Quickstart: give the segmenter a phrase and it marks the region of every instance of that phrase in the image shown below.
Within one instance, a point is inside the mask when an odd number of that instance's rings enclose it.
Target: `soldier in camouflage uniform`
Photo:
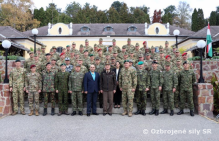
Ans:
[[[71,52],[75,52],[74,53],[78,52],[78,49],[76,49],[76,43],[74,41],[72,44]]]
[[[112,41],[113,46],[112,44],[113,50],[113,51],[117,51],[119,54],[121,51],[120,46],[119,48],[116,44],[116,40],[114,38]],[[105,52],[107,51],[106,49]]]
[[[23,68],[21,68],[21,62],[20,60],[16,60],[15,63],[16,67],[10,72],[9,77],[9,82],[10,92],[12,92],[13,104],[13,111],[12,115],[16,115],[18,112],[18,100],[20,103],[20,111],[22,115],[25,115],[24,106],[24,99],[25,83],[25,78],[26,70]]]
[[[90,54],[90,56],[89,54],[90,58],[87,62],[87,68],[89,68],[91,64],[95,64],[94,55],[95,54]]]
[[[113,56],[115,59],[115,61],[120,61],[122,60],[118,57],[118,53],[115,51],[113,52]]]
[[[171,61],[171,56],[170,55],[166,55],[165,58],[165,64],[166,62],[170,63],[170,66],[172,70],[174,66],[172,62]]]
[[[103,63],[104,65],[105,59],[106,58],[105,55],[102,54],[102,49],[98,49],[98,56],[102,65]]]
[[[28,94],[28,96],[29,108],[31,112],[30,112],[29,116],[32,116],[34,112],[34,109],[35,109],[35,115],[38,116],[39,114],[39,93],[41,92],[42,86],[42,79],[40,74],[36,72],[36,67],[35,65],[31,65],[30,67],[31,71],[29,74],[28,72],[25,78],[25,85],[26,91]],[[33,109],[33,104],[35,100],[35,108],[34,107]]]
[[[90,57],[88,55],[88,50],[84,50],[83,59],[83,64],[86,68],[88,66],[88,62],[90,59]]]
[[[179,51],[178,48],[175,52],[175,56],[172,60],[172,61],[174,65],[175,67],[178,59],[182,60],[182,56],[181,56]]]
[[[155,51],[155,47],[152,46],[151,49],[151,57],[152,61],[154,58],[158,56],[158,55]]]
[[[51,60],[51,71],[57,73],[59,70],[60,72],[60,67],[58,65],[57,67],[56,60],[57,59],[53,58]]]
[[[87,38],[85,41],[85,43],[84,50],[88,50],[89,55],[93,50],[93,49],[90,45],[89,47],[89,42]]]
[[[85,74],[86,72],[87,74],[88,70],[83,64],[83,60],[82,57],[79,57],[77,61],[77,63],[81,65],[81,67],[80,71]],[[75,67],[74,70],[75,72]]]
[[[134,52],[134,55],[137,56],[140,54],[142,54],[142,52],[139,48],[140,44],[139,46],[139,43],[136,43],[134,51],[133,49],[132,52]]]
[[[131,43],[131,39],[129,37],[127,40],[127,45],[125,45],[128,53],[129,52],[130,52],[134,50],[135,48]]]
[[[116,61],[114,57],[111,57],[110,66],[111,71],[112,70],[116,68]]]
[[[42,46],[41,48],[41,52],[39,57],[41,61],[44,61],[46,59],[45,56],[46,55],[45,50],[45,46]]]
[[[182,66],[185,61],[189,64],[189,69],[193,69],[193,65],[191,61],[187,60],[187,53],[186,52],[182,54]]]
[[[119,58],[122,59],[123,59],[124,53],[126,52],[126,48],[125,44],[122,48],[122,50],[118,55]]]
[[[148,53],[144,51],[148,48],[147,45],[147,41],[144,41],[143,43],[143,47],[140,48],[140,50],[144,53]]]
[[[136,97],[137,109],[138,109],[136,113],[135,114],[135,115],[142,114],[144,117],[146,114],[145,112],[146,108],[147,92],[148,90],[149,92],[149,88],[150,84],[148,72],[144,69],[143,70],[144,64],[143,60],[142,62],[141,60],[139,63],[138,61],[137,77],[137,82],[136,93]]]
[[[81,65],[77,63],[75,71],[70,74],[69,79],[68,85],[69,87],[69,92],[71,93],[72,105],[72,109],[73,111],[71,115],[72,116],[76,115],[76,110],[80,111],[79,112],[79,115],[82,116],[83,114],[83,87],[83,83],[84,73],[80,72]]]
[[[161,51],[159,52],[160,56],[158,60],[158,62],[161,66],[163,71],[165,68],[165,60],[164,53],[165,52]]]
[[[61,53],[60,56],[60,60],[57,61],[57,65],[59,66],[64,63],[65,63],[65,53]]]
[[[97,46],[98,48],[104,50],[106,47],[102,44],[103,40],[102,38],[99,38],[99,44]]]
[[[24,66],[24,67],[29,74],[30,70],[30,66],[34,64],[34,53],[31,51],[29,52],[30,58],[25,61]]]
[[[71,50],[70,49],[70,45],[68,45],[66,46],[67,52],[66,50],[65,57],[66,57],[70,58],[71,54],[70,56]]]
[[[51,102],[51,107],[52,107],[51,111],[51,115],[54,115],[55,113],[55,86],[54,87],[55,81],[55,72],[51,71],[51,65],[52,64],[48,63],[46,65],[46,71],[45,69],[42,73],[42,84],[43,88],[42,91],[44,94],[44,111],[43,116],[47,115],[47,112],[48,98],[50,94]]]
[[[130,117],[132,116],[133,106],[134,93],[137,85],[137,76],[136,71],[132,70],[134,69],[129,68],[129,60],[125,60],[124,63],[124,68],[122,68],[120,73],[119,80],[119,85],[120,89],[122,92],[122,103],[124,111],[124,113],[122,113],[123,116],[128,114],[129,118]],[[128,102],[127,100],[128,98]]]
[[[39,62],[39,58],[37,54],[35,54],[34,57],[34,63],[33,63],[36,67],[36,72],[40,74],[42,73],[42,64],[40,60]]]
[[[59,54],[56,52],[56,48],[57,49],[54,45],[52,48],[53,52],[53,57],[51,58],[56,58],[54,59],[59,60],[60,58]]]
[[[176,64],[174,68],[174,72],[175,71],[177,75],[177,80],[179,77],[179,73],[183,70],[183,66],[181,64],[181,59],[178,58]],[[178,108],[179,102],[179,85],[177,85],[176,90],[174,94],[174,104],[176,108]]]
[[[193,116],[194,116],[194,111],[193,94],[193,85],[196,81],[196,79],[195,74],[193,70],[189,69],[189,64],[186,60],[183,64],[184,69],[179,73],[179,79],[180,95],[180,111],[176,114],[180,115],[185,113],[184,112],[183,109],[185,108],[186,98],[188,101],[188,103],[190,111],[190,115]]]
[[[164,83],[163,84],[163,100],[164,104],[163,102],[164,110],[159,114],[164,114],[168,113],[168,105],[171,111],[170,114],[170,116],[172,116],[174,115],[173,107],[174,109],[174,93],[176,90],[177,84],[178,86],[178,81],[177,74],[173,71],[172,71],[170,67],[171,67],[170,62],[166,62],[165,65],[165,71],[163,73],[163,79]]]
[[[79,50],[79,55],[82,56],[83,56],[84,52],[84,48],[82,44],[81,43]]]
[[[134,53],[135,52],[130,52],[129,55],[128,59],[131,60],[133,60],[134,65],[136,62],[137,64],[137,58],[135,58],[139,56],[135,56]]]
[[[59,111],[58,116],[61,116],[62,114],[69,115],[68,112],[68,81],[70,73],[66,71],[66,64],[61,64],[60,67],[61,67],[61,71],[57,73],[56,72],[55,81],[55,89],[57,94],[58,92],[59,104]]]
[[[162,90],[163,80],[162,72],[161,71],[157,69],[157,64],[159,64],[155,61],[153,61],[152,64],[153,69],[149,72],[150,82],[151,86],[150,88],[150,92],[152,107],[152,111],[149,113],[150,115],[155,114],[157,116],[159,115],[160,101],[160,91]]]
[[[98,56],[98,48],[97,44],[94,44],[94,49],[91,54],[93,54],[95,57]]]
[[[45,67],[47,63],[51,63],[51,55],[52,54],[48,53],[44,56],[46,56],[46,59],[45,60],[41,60],[42,64],[42,71],[46,69],[46,67]]]

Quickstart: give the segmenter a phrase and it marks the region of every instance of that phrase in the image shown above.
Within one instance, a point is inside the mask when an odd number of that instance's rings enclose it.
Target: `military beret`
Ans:
[[[188,64],[187,60],[186,62],[185,60],[183,63],[184,66],[184,64]]]
[[[143,65],[145,63],[143,61],[139,61],[138,64],[139,65]]]
[[[128,37],[127,41],[131,41],[130,37],[129,39]]]
[[[111,60],[115,60],[115,57],[111,57]]]
[[[113,38],[112,42],[116,42],[115,38],[114,40]]]
[[[18,59],[14,62],[20,62],[22,61]]]
[[[111,62],[107,61],[106,60],[105,65],[110,65],[110,63]]]
[[[165,62],[165,66],[170,66],[172,64],[169,62]]]
[[[99,41],[103,41],[103,39],[101,38],[99,38]]]
[[[88,52],[88,50],[84,50],[83,53]]]
[[[138,57],[141,58],[139,57],[144,57],[143,54],[139,54]]]
[[[37,51],[41,51],[41,49],[39,48],[37,48]]]
[[[124,63],[129,62],[129,60],[124,60]]]
[[[99,60],[101,59],[97,56],[96,58],[95,56],[95,60]]]
[[[126,49],[126,48],[125,44],[122,48],[122,49]]]
[[[136,43],[135,47],[136,45],[136,47],[140,46],[139,43]]]
[[[94,47],[97,47],[97,44],[94,44]]]
[[[46,65],[46,66],[52,63],[48,62]]]
[[[81,43],[80,48],[83,48],[83,45]]]
[[[73,41],[72,45],[76,45],[75,41],[74,43]]]
[[[165,41],[165,44],[169,44],[169,42],[167,41]]]
[[[30,68],[31,70],[33,67],[37,67],[35,65],[31,65]]]
[[[89,42],[87,38],[85,41],[85,42]]]
[[[65,55],[64,51],[63,53],[60,54],[60,56]]]
[[[76,64],[76,67],[81,67],[81,65],[80,64]]]
[[[89,54],[90,57],[95,55],[93,55],[93,54]]]
[[[46,53],[45,56],[47,56],[52,55],[50,53]]]
[[[98,52],[103,50],[100,48],[99,47]]]
[[[163,46],[160,45],[159,49],[163,49]]]
[[[182,55],[183,56],[188,54],[186,53],[185,51]]]
[[[33,51],[30,51],[29,54],[33,54]]]
[[[165,59],[166,58],[167,60],[168,57],[172,57],[170,55],[166,55]]]
[[[155,49],[154,45],[153,47],[152,45],[151,49]]]
[[[56,49],[55,45],[54,47],[53,45],[52,49]]]
[[[56,61],[56,58],[54,57],[50,60],[52,61]]]
[[[153,61],[152,64],[159,64],[155,61]]]
[[[60,66],[67,66],[65,65],[67,64],[64,63],[60,64]]]
[[[145,44],[147,42],[145,41],[142,43]]]
[[[112,45],[109,45],[108,48],[112,47]]]
[[[70,47],[70,45],[65,46],[68,47]]]
[[[66,61],[70,61],[70,58],[66,57],[65,60]]]

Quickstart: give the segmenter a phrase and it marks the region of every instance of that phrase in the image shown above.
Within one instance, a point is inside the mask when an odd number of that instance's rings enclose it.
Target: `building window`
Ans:
[[[113,32],[113,27],[109,26],[106,26],[104,29],[105,32]]]
[[[63,33],[62,32],[62,28],[60,26],[58,30],[59,34]]]
[[[81,29],[81,32],[89,32],[90,30],[90,28],[86,26],[82,26],[84,27],[81,27],[80,31]]]
[[[59,53],[63,52],[62,51],[62,48],[64,47],[57,47],[56,51]]]
[[[157,26],[155,29],[156,34],[159,34],[159,28]]]
[[[132,25],[133,26],[128,27],[128,31],[132,32],[136,32],[137,31],[137,27],[136,27]]]

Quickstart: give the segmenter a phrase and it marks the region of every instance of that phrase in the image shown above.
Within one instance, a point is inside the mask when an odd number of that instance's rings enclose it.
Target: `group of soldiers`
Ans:
[[[95,44],[94,47],[89,46],[89,41],[85,39],[85,46],[81,45],[77,50],[75,42],[63,48],[61,53],[57,53],[57,49],[54,45],[48,54],[45,51],[46,47],[44,46],[38,48],[36,54],[29,52],[30,58],[25,61],[23,69],[21,66],[21,61],[16,59],[15,63],[16,67],[10,72],[9,79],[10,90],[13,94],[13,98],[14,106],[12,115],[16,115],[18,112],[18,98],[20,103],[20,108],[21,114],[25,115],[24,106],[24,92],[28,93],[28,99],[30,111],[30,116],[34,114],[38,116],[39,114],[39,103],[40,95],[43,95],[44,99],[44,109],[43,116],[47,115],[48,98],[50,95],[51,101],[51,115],[55,115],[55,110],[54,110],[57,100],[59,105],[59,111],[58,115],[64,114],[68,115],[68,94],[71,94],[72,104],[72,116],[75,115],[77,110],[79,111],[79,115],[83,115],[83,101],[87,97],[83,90],[83,78],[85,73],[89,71],[89,65],[94,64],[96,72],[100,73],[104,70],[105,62],[110,62],[111,69],[116,68],[116,64],[118,61],[121,65],[121,71],[119,79],[119,87],[122,92],[122,105],[125,112],[121,114],[132,116],[133,104],[133,100],[136,100],[138,110],[135,114],[141,114],[145,116],[147,93],[150,93],[152,105],[152,110],[149,114],[159,115],[160,101],[160,93],[163,93],[164,110],[160,113],[163,114],[168,113],[168,107],[170,110],[170,116],[174,115],[173,107],[180,108],[180,112],[176,113],[179,115],[184,113],[183,111],[187,98],[190,110],[190,115],[194,117],[194,110],[192,85],[196,80],[191,62],[187,60],[187,53],[180,54],[179,50],[174,47],[170,48],[167,40],[164,49],[161,45],[156,52],[154,47],[149,48],[146,41],[143,42],[143,47],[140,48],[140,44],[137,42],[135,46],[131,44],[131,40],[129,37],[126,45],[122,46],[122,49],[116,45],[116,40],[112,39],[112,45],[106,46],[102,44],[103,40],[101,37],[99,40],[99,44]],[[103,97],[101,92],[98,97],[101,109],[103,104]],[[34,100],[36,107],[33,106]]]

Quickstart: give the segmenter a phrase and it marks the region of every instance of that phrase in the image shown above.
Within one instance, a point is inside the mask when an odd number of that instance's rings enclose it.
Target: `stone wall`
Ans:
[[[12,112],[11,96],[9,90],[9,84],[4,84],[0,83],[0,117],[3,116],[11,114]]]
[[[3,83],[5,76],[5,60],[0,60],[0,76]],[[13,68],[14,66],[15,68],[15,60],[8,60],[8,76]],[[24,64],[24,61],[22,61],[21,64],[22,68]]]
[[[214,73],[219,80],[219,60],[217,61],[203,61],[203,75],[205,82],[210,83],[212,78],[212,73],[213,75]],[[196,75],[197,81],[197,83],[200,76],[200,61],[193,61],[193,67]]]
[[[214,101],[214,96],[213,98],[214,93],[213,90],[213,86],[209,83],[198,83],[196,84],[195,84],[193,89],[194,91],[194,101],[195,109],[198,113],[199,114],[210,118],[213,119]]]

